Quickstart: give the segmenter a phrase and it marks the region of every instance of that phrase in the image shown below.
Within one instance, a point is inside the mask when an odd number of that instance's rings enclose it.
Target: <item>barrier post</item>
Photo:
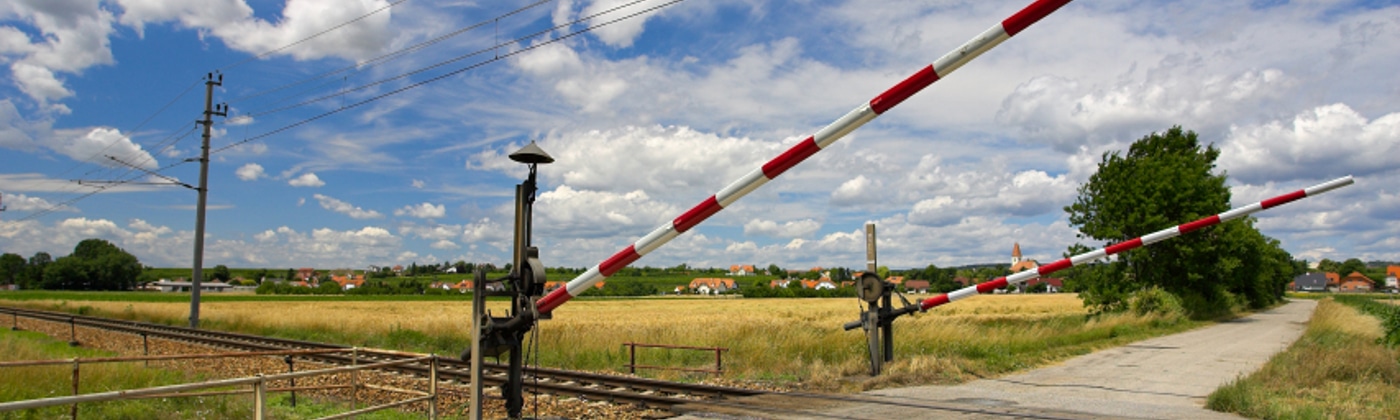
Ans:
[[[70,317],[70,340],[69,345],[75,347],[81,344],[76,340],[75,319],[74,317]]]

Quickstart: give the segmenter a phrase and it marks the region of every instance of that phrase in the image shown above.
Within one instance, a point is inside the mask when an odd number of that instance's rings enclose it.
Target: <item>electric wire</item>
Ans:
[[[235,63],[218,69],[218,71],[227,70],[238,67],[251,61],[261,59],[273,54],[300,44],[355,23],[405,2],[409,0],[399,0],[350,20],[288,44],[245,59]]]
[[[227,103],[236,103],[273,93],[336,74],[376,66],[403,56],[423,49],[493,22],[498,23],[500,19],[512,16],[546,3],[550,3],[555,0],[540,0],[535,2],[489,19],[483,20],[474,24],[420,43],[410,46],[358,63],[321,73],[301,80],[258,92],[238,97],[227,101]]]
[[[672,0],[612,20],[571,32],[550,40],[514,51],[439,75],[378,95],[350,104],[339,107],[258,135],[223,146],[211,152],[211,154],[217,153],[254,141],[269,137],[277,134],[347,110],[355,108],[471,70],[545,46],[555,43],[625,20],[679,3],[686,0]],[[592,18],[608,12],[602,12],[597,14],[524,37],[518,38],[511,43],[518,41]],[[431,66],[436,67],[482,53],[478,51]],[[627,4],[629,5],[648,0],[638,0]],[[608,10],[613,11],[623,6]]]
[[[252,117],[259,117],[286,111],[360,91],[389,82],[406,78],[450,64],[490,52],[498,51],[503,47],[515,44],[521,41],[534,38],[562,28],[566,28],[624,8],[651,0],[634,0],[606,10],[565,23],[561,24],[504,42],[499,42],[489,47],[480,49],[443,61],[405,73],[337,92],[306,100],[302,102],[278,108],[247,114]],[[485,62],[494,62],[504,57],[497,56]]]

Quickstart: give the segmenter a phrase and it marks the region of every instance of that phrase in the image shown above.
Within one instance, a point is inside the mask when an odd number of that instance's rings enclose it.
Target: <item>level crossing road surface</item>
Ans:
[[[825,400],[755,403],[769,408],[721,413],[701,411],[677,417],[681,419],[767,418],[780,419],[834,419],[952,418],[959,419],[1048,418],[1061,419],[1238,419],[1233,415],[1203,409],[1206,396],[1229,381],[1257,370],[1273,355],[1285,349],[1300,337],[1317,304],[1314,300],[1299,299],[1270,310],[1186,332],[1141,341],[1070,359],[1060,364],[999,378],[980,380],[953,386],[925,386],[872,391],[843,398],[837,395]]]

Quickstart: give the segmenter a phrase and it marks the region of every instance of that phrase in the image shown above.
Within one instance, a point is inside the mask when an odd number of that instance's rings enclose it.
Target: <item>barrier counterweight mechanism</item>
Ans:
[[[472,348],[463,352],[461,359],[473,363],[473,398],[471,402],[472,419],[480,418],[481,408],[480,370],[483,356],[497,357],[509,352],[509,365],[506,383],[500,387],[509,418],[520,418],[523,405],[523,339],[539,319],[547,319],[548,315],[537,310],[535,303],[542,295],[546,277],[545,268],[539,258],[539,250],[531,245],[533,204],[537,190],[536,181],[537,165],[553,163],[554,159],[533,142],[508,156],[511,160],[527,165],[529,169],[527,179],[516,187],[513,265],[506,278],[486,280],[482,272],[478,271],[474,281]],[[506,317],[492,317],[484,309],[484,296],[510,296],[512,304]],[[487,283],[502,283],[504,287],[497,291],[488,290]]]

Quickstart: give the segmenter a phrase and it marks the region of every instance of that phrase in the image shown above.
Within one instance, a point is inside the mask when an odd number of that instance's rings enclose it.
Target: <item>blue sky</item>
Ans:
[[[504,263],[509,258],[512,190],[526,172],[504,156],[533,139],[558,161],[541,167],[535,238],[547,266],[591,267],[1023,6],[1029,1],[795,2],[689,0],[561,40],[567,35],[665,2],[647,0],[578,24],[570,22],[629,2],[568,0],[541,3],[409,0],[306,42],[287,45],[390,4],[384,0],[16,0],[0,4],[0,191],[9,210],[0,214],[0,252],[68,254],[82,238],[110,239],[153,267],[191,265],[196,193],[180,187],[124,184],[61,206],[95,190],[72,180],[156,180],[113,163],[109,155],[190,184],[197,184],[199,139],[193,123],[203,109],[203,75],[218,70],[225,79],[214,100],[230,104],[230,116],[216,121],[212,146],[206,264],[239,267],[348,267],[453,261]],[[1300,259],[1400,260],[1400,72],[1400,6],[1378,1],[1242,2],[1079,1],[1062,9],[643,259],[635,265],[862,266],[864,223],[878,224],[881,265],[908,267],[1007,261],[1015,241],[1031,259],[1052,260],[1077,240],[1063,212],[1105,151],[1122,150],[1136,138],[1180,124],[1223,150],[1218,166],[1229,174],[1237,206],[1348,174],[1357,176],[1355,186],[1260,214],[1258,226]],[[318,115],[458,70],[440,80],[267,135]],[[379,58],[482,22],[490,23],[386,60]],[[459,57],[465,58],[401,78],[392,78]],[[270,111],[328,95],[303,107]]]

